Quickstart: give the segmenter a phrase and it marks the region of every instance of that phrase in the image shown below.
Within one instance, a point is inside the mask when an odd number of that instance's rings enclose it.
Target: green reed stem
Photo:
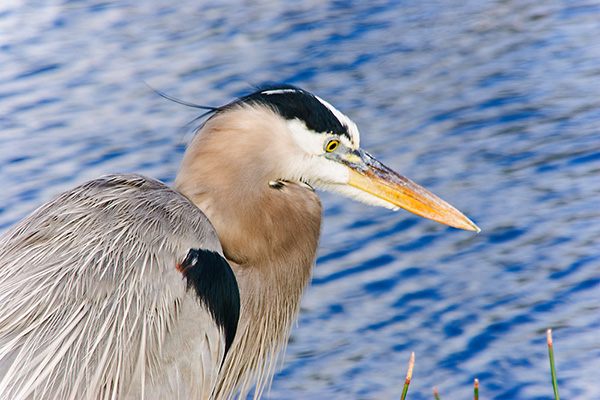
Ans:
[[[407,375],[405,382],[404,387],[401,398],[401,400],[405,400],[408,389],[412,376],[414,365],[414,361],[415,357],[414,352],[413,352],[410,359],[409,364]]]
[[[551,329],[547,329],[547,340],[549,352],[550,365],[551,369],[552,382],[553,386],[555,400],[559,400],[558,388],[557,383],[555,366],[553,350],[553,346]]]

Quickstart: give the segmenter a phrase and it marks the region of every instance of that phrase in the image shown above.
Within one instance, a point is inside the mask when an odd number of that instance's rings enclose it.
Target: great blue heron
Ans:
[[[388,168],[359,148],[359,133],[355,123],[328,103],[300,88],[284,85],[263,88],[215,110],[191,140],[172,188],[156,180],[135,174],[110,175],[82,184],[42,206],[10,230],[0,242],[0,399],[113,399],[120,398],[169,399],[209,399],[243,398],[254,385],[257,399],[272,375],[280,350],[285,346],[315,259],[321,221],[321,202],[312,187],[330,190],[370,204],[396,209],[401,207],[425,217],[462,229],[478,230],[475,224],[447,203]]]

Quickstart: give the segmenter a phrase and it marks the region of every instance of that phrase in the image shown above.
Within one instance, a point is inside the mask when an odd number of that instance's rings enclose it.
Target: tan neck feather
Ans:
[[[321,203],[316,193],[305,185],[291,182],[278,189],[271,187],[268,182],[284,178],[279,172],[292,155],[284,152],[295,147],[287,134],[285,122],[269,110],[241,108],[227,113],[227,120],[218,114],[208,121],[190,144],[174,186],[194,202],[207,215],[219,235],[225,254],[233,268],[240,288],[242,307],[237,335],[223,367],[215,398],[227,398],[239,388],[244,395],[256,382],[258,394],[269,381],[279,353],[287,341],[292,323],[297,316],[301,295],[309,279],[317,247],[321,217]]]

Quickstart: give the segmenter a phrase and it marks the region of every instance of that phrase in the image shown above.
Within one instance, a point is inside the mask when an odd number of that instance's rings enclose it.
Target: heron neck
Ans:
[[[272,158],[278,148],[285,148],[276,133],[265,131],[274,125],[261,120],[239,125],[210,119],[188,147],[174,186],[201,209],[212,223],[220,239],[225,255],[230,262],[238,281],[242,306],[237,334],[222,369],[227,380],[219,381],[218,394],[229,394],[241,387],[242,392],[248,391],[258,381],[258,391],[269,381],[277,356],[289,337],[291,325],[298,313],[301,295],[309,280],[317,248],[321,218],[321,203],[316,193],[304,184],[290,182],[274,187],[268,183],[276,176],[277,160]],[[264,123],[263,129],[247,132],[244,126],[256,126]],[[246,115],[246,120],[256,116]]]

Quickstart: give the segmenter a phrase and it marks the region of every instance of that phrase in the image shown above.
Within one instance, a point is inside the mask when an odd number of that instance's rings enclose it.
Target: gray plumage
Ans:
[[[107,176],[80,186],[58,197],[36,211],[7,233],[1,242],[0,327],[0,394],[1,399],[41,398],[86,399],[135,397],[154,398],[174,397],[193,398],[200,392],[210,393],[224,352],[223,338],[192,292],[188,290],[175,266],[185,257],[189,249],[201,247],[222,253],[218,237],[203,213],[186,198],[159,181],[133,174]],[[203,374],[189,374],[193,364],[204,365]],[[179,359],[167,350],[182,346],[177,352]],[[197,335],[198,330],[205,331],[207,335]]]

